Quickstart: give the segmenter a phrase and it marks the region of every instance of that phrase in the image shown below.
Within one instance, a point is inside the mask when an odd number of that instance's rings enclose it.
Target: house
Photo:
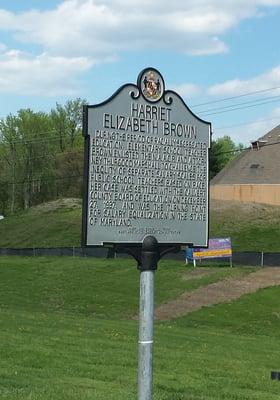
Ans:
[[[258,140],[251,142],[251,148],[241,152],[240,155],[233,160],[210,181],[210,198],[215,199],[262,203],[276,205],[280,205],[280,124]]]

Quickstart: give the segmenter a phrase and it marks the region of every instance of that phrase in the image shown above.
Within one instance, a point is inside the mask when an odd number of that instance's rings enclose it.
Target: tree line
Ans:
[[[83,99],[79,98],[67,101],[65,105],[57,104],[49,113],[41,112],[35,112],[30,109],[22,109],[15,115],[10,114],[4,119],[0,120],[0,212],[4,214],[13,213],[20,209],[26,209],[39,203],[63,197],[76,197],[81,196],[82,187],[83,157],[82,147],[83,143],[82,134],[82,107],[87,102]]]
[[[0,213],[5,215],[14,213],[19,210],[26,209],[40,203],[64,197],[82,197],[83,156],[82,119],[82,107],[88,102],[84,99],[78,98],[67,101],[64,105],[58,104],[48,113],[44,112],[35,112],[30,109],[21,109],[14,115],[10,114],[0,121]],[[235,150],[241,149],[241,145],[236,146],[230,137],[226,136],[212,142],[212,147],[210,153],[210,179],[223,168],[229,160],[235,156]]]

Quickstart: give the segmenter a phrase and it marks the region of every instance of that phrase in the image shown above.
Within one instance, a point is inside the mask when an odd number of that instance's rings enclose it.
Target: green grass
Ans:
[[[0,265],[0,398],[7,400],[127,400],[136,399],[137,353],[138,322],[131,318],[138,309],[138,288],[139,274],[133,261],[62,258],[35,258],[1,257]],[[170,322],[155,322],[154,382],[154,400],[279,400],[280,382],[270,381],[270,370],[280,369],[280,353],[279,348],[280,330],[279,287],[273,287],[222,305],[204,308],[183,318]],[[212,275],[194,279],[185,279],[192,269],[181,263],[163,261],[156,273],[156,295],[157,303],[173,298],[185,291],[231,276],[239,276],[253,271],[252,269],[220,268]]]
[[[210,216],[210,237],[231,237],[233,249],[237,251],[253,251],[276,252],[280,252],[280,231],[279,227],[280,223],[280,208],[276,206],[272,206],[260,204],[246,204],[242,206],[235,203],[225,208],[216,208],[211,211]]]
[[[55,247],[80,246],[81,240],[81,207],[70,207],[48,208],[32,208],[26,211],[8,217],[0,221],[0,247],[22,248],[27,247]]]
[[[80,246],[81,230],[81,201],[77,199],[63,199],[55,202],[47,203],[30,209],[13,216],[9,216],[0,222],[0,247],[55,247]],[[275,206],[256,205],[242,206],[237,204],[226,207],[217,207],[210,210],[210,237],[232,237],[233,249],[237,251],[253,251],[276,252],[280,251],[280,208]]]
[[[208,308],[204,308],[190,315],[186,318],[179,319],[175,322],[176,326],[185,327],[194,327],[199,326],[206,329],[212,329],[216,330],[221,329],[225,332],[232,333],[237,333],[241,335],[256,335],[280,337],[280,307],[277,298],[280,293],[279,286],[264,289],[252,294],[243,296],[238,301],[234,301],[212,307],[210,313]],[[278,353],[280,349],[277,348]]]
[[[129,318],[138,312],[138,298],[139,276],[135,261],[127,259],[103,259],[60,257],[28,257],[24,258],[16,257],[0,257],[0,303],[2,307],[11,306],[16,309],[49,312],[63,312],[101,318]],[[159,289],[156,299],[158,303],[171,299],[186,291],[215,282],[224,278],[238,276],[249,273],[252,269],[219,268],[216,273],[196,279],[183,279],[192,268],[187,268],[183,262],[165,260],[160,262],[160,272],[156,276],[156,285]]]
[[[278,252],[280,251],[280,236],[279,221],[277,218],[274,223],[266,224],[255,221],[255,223],[251,223],[246,220],[241,224],[239,225],[231,221],[224,222],[213,226],[210,233],[211,237],[231,237],[233,249],[237,251]]]

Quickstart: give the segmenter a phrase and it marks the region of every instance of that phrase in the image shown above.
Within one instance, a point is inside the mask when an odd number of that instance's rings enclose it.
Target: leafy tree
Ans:
[[[27,208],[36,203],[38,195],[43,189],[43,182],[51,170],[51,148],[53,145],[51,139],[52,134],[50,120],[49,116],[45,113],[39,112],[36,113],[29,109],[21,110],[15,116],[10,115],[4,120],[0,121],[0,129],[2,140],[2,148],[3,158],[6,162],[6,167],[2,175],[10,184],[10,212],[13,213],[17,207],[22,207]]]
[[[70,147],[73,148],[74,144],[77,139],[81,139],[81,134],[83,118],[83,106],[87,104],[86,100],[84,99],[79,98],[71,100],[70,100],[66,102],[65,107],[66,114],[68,122],[69,128],[68,136],[69,136]]]
[[[52,126],[57,135],[59,139],[59,148],[61,152],[65,151],[68,126],[66,111],[63,106],[59,105],[61,104],[56,104],[56,108],[51,110],[50,114]]]
[[[50,139],[52,134],[49,116],[47,114],[40,112],[35,113],[31,110],[20,110],[18,113],[17,123],[21,138],[22,149],[21,154],[22,154],[21,161],[23,187],[23,202],[24,208],[28,208],[35,203],[36,205],[36,196],[42,191],[43,187],[42,183],[50,171],[51,158],[50,160],[50,149],[52,145]]]
[[[83,105],[87,104],[86,100],[79,98],[71,100],[68,100],[64,106],[60,104],[56,103],[56,108],[51,110],[50,116],[51,116],[53,127],[59,137],[59,141],[60,151],[63,152],[69,147],[73,149],[77,145],[81,145],[82,114],[83,116]]]
[[[22,109],[15,115],[9,115],[4,119],[0,120],[0,211],[9,209],[12,214],[18,208],[27,208],[35,204],[62,196],[78,196],[81,192],[81,182],[83,153],[82,148],[82,121],[83,107],[86,103],[84,99],[77,98],[66,102],[65,105],[56,104],[49,114],[41,112],[35,112],[29,109]],[[77,176],[77,179],[69,178],[65,180],[65,176]]]
[[[80,196],[81,194],[83,164],[82,131],[83,105],[87,104],[86,100],[78,98],[76,99],[69,100],[63,105],[56,103],[56,108],[51,110],[50,116],[52,120],[53,127],[59,140],[59,150],[55,154],[55,167],[56,173],[55,184],[57,197],[70,196]]]
[[[57,195],[59,197],[82,197],[83,173],[83,152],[78,148],[76,149],[70,149],[66,151],[61,154],[57,154],[56,158]]]
[[[7,208],[8,208],[9,198],[9,183],[6,174],[6,162],[4,158],[4,147],[1,143],[0,146],[0,214],[6,214]]]
[[[5,120],[0,120],[1,143],[1,151],[2,155],[1,159],[5,161],[5,163],[1,169],[1,181],[3,182],[7,181],[10,185],[10,191],[9,195],[10,199],[10,212],[13,213],[15,209],[16,195],[16,181],[18,165],[18,158],[19,148],[17,138],[18,140],[19,134],[17,124],[17,120],[16,116],[9,114]]]
[[[221,170],[226,166],[229,161],[236,157],[239,153],[239,152],[245,147],[241,144],[236,145],[229,136],[225,136],[212,141],[209,158],[210,172],[210,180]]]

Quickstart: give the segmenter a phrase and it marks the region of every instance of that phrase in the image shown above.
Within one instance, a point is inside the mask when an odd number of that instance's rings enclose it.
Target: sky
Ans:
[[[153,67],[159,70],[164,77],[166,89],[172,89],[179,93],[190,108],[197,116],[212,123],[213,140],[228,134],[234,142],[249,145],[251,140],[255,140],[280,123],[280,0],[90,0],[0,0],[0,118],[4,118],[9,114],[16,114],[19,109],[25,108],[49,112],[58,103],[63,104],[70,99],[80,97],[93,104],[106,100],[124,83],[136,83],[138,74],[146,67]]]

